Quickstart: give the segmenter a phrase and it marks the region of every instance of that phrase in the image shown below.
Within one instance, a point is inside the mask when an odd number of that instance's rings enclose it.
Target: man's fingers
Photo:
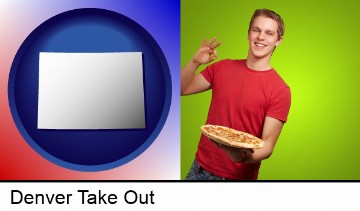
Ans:
[[[214,39],[213,37],[209,43],[210,46],[215,42],[217,38],[215,36]]]
[[[215,37],[211,39],[210,42],[209,41],[208,43],[206,38],[204,38],[202,43],[202,47],[207,47],[214,50],[216,48],[220,45],[221,45],[222,42],[220,41],[216,42],[216,39],[218,38]]]
[[[211,56],[210,59],[212,61],[218,58],[215,56]]]
[[[198,52],[205,53],[211,54],[213,50],[209,47],[205,46],[207,47],[202,47],[198,50],[200,51]]]
[[[217,56],[217,51],[215,49],[213,52],[214,57],[216,57],[217,59],[218,54]]]
[[[221,46],[221,43],[223,42],[219,41],[218,42],[210,47],[213,49],[214,49],[218,47],[220,44]]]
[[[205,53],[211,55],[216,55],[217,57],[217,51],[208,47],[203,47],[199,49],[200,54],[201,53]]]
[[[206,46],[207,44],[207,39],[205,37],[202,43],[203,46]]]
[[[217,37],[213,37],[210,42],[209,41],[208,43],[206,38],[204,38],[202,45],[198,51],[198,53],[202,54],[206,54],[206,56],[204,55],[201,56],[200,62],[203,64],[205,64],[217,59],[218,55],[216,50],[214,49],[217,48],[221,43],[221,41],[216,42]]]
[[[215,43],[215,42],[217,38],[215,36],[209,43],[209,47],[213,49],[217,48],[220,44],[221,46],[221,44],[223,42],[219,41]]]

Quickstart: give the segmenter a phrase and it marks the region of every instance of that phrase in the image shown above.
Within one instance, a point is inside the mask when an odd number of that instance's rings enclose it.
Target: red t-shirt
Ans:
[[[201,73],[208,82],[211,83],[212,93],[212,98],[208,114],[208,118],[206,124],[220,125],[229,127],[246,132],[261,138],[265,116],[273,117],[286,123],[291,100],[290,88],[278,74],[274,69],[263,71],[252,70],[246,66],[246,60],[222,60],[207,67]],[[224,151],[218,148],[205,136],[201,135],[200,141],[196,155],[197,162],[206,170],[220,177],[239,180],[257,180],[260,163],[235,163],[228,157]]]

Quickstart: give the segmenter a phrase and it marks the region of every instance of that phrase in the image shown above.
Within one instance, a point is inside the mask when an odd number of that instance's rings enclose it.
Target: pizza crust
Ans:
[[[264,142],[260,139],[250,134],[230,128],[222,126],[206,124],[206,125],[201,126],[202,133],[209,138],[219,143],[229,146],[237,148],[247,148],[258,149],[263,147],[264,146]]]

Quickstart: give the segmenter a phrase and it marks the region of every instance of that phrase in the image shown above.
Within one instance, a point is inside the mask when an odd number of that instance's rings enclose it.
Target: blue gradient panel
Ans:
[[[18,129],[14,127],[13,120],[9,118],[8,110],[4,109],[5,121],[10,122],[2,128],[8,128],[2,135],[3,140],[0,147],[14,153],[1,152],[3,156],[1,167],[8,173],[1,178],[15,179],[19,178],[28,179],[125,179],[180,179],[179,136],[179,81],[180,1],[174,1],[94,1],[41,1],[37,0],[23,1],[14,1],[8,3],[1,9],[3,19],[2,24],[6,40],[3,46],[7,47],[7,55],[3,75],[7,75],[3,84],[7,84],[10,73],[10,67],[17,51],[21,44],[31,31],[50,18],[67,11],[86,8],[97,8],[112,11],[130,19],[148,33],[158,46],[157,48],[153,46],[141,36],[134,34],[133,38],[136,42],[130,43],[124,37],[120,39],[124,45],[114,42],[116,38],[112,37],[121,27],[115,23],[101,20],[106,17],[97,18],[98,24],[94,20],[92,27],[80,22],[67,24],[69,31],[65,30],[48,40],[38,40],[36,45],[28,47],[28,51],[89,51],[101,52],[106,51],[138,51],[143,42],[147,43],[150,54],[162,54],[163,59],[148,58],[144,60],[144,77],[151,78],[150,83],[145,80],[145,87],[152,87],[151,92],[146,92],[146,122],[149,127],[144,130],[138,129],[136,131],[153,140],[145,143],[135,140],[129,148],[136,149],[130,157],[131,151],[119,153],[117,149],[122,147],[116,140],[131,138],[131,133],[136,130],[107,131],[108,140],[110,153],[102,153],[101,159],[89,159],[88,154],[101,154],[102,149],[95,142],[103,136],[104,131],[88,131],[90,135],[75,135],[74,131],[61,131],[63,135],[55,135],[56,131],[34,131],[34,122],[29,120],[36,116],[36,89],[33,85],[38,83],[38,75],[21,71],[13,82],[18,89],[11,90],[14,98],[22,90],[29,88],[28,95],[21,96],[18,100],[19,118],[24,125],[21,134],[28,134],[28,138],[33,136],[39,138],[52,134],[52,140],[62,140],[66,143],[49,144],[45,139],[32,145],[35,150],[29,150],[28,143],[20,138]],[[64,40],[68,42],[76,38],[68,36],[78,31],[90,31],[85,38],[72,43],[78,50],[67,48],[65,44],[62,50],[58,44]],[[168,76],[160,74],[148,74],[149,66],[167,66]],[[73,136],[72,142],[84,138],[72,149],[66,151],[60,148],[72,141],[62,139],[62,136]],[[26,57],[21,63],[28,65],[32,69],[36,69],[38,64],[32,63],[36,58]],[[91,33],[94,29],[103,30],[109,37],[100,37],[101,43],[99,43],[97,37]],[[37,151],[51,151],[44,157],[48,160],[38,159]],[[56,27],[43,33],[50,37],[51,33],[60,32]],[[11,104],[2,95],[2,108]],[[155,107],[163,107],[167,107],[167,112],[154,111]],[[76,160],[72,160],[75,152],[84,154]],[[90,48],[87,43],[97,40]],[[163,124],[162,130],[157,121],[152,119],[156,119]],[[32,165],[32,171],[26,171],[29,165]],[[29,106],[23,106],[28,100]],[[90,171],[84,174],[78,171]],[[67,169],[75,169],[70,173]],[[24,69],[28,67],[18,65]],[[96,168],[87,168],[89,165]],[[3,56],[6,51],[1,51]],[[151,134],[151,130],[157,131]],[[16,159],[20,155],[22,159]],[[57,165],[53,165],[54,160]]]
[[[35,29],[25,41],[19,50],[12,66],[9,81],[9,101],[14,118],[20,131],[29,144],[42,155],[48,159],[63,166],[80,170],[103,170],[121,165],[136,157],[152,143],[161,130],[168,115],[171,97],[171,80],[167,63],[156,41],[140,26],[128,18],[112,11],[92,8],[72,10],[58,15],[50,19]],[[143,52],[146,125],[146,129],[118,130],[92,130],[88,131],[74,130],[37,130],[37,107],[39,68],[39,52]]]

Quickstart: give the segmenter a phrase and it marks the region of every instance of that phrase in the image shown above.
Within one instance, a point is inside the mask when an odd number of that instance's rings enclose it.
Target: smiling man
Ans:
[[[249,133],[262,139],[265,143],[264,148],[257,149],[234,148],[219,144],[202,135],[198,147],[195,160],[186,178],[188,180],[257,180],[261,161],[270,157],[284,124],[287,120],[291,102],[291,95],[289,87],[275,70],[271,67],[270,60],[275,48],[281,44],[284,32],[284,24],[282,19],[276,12],[266,9],[257,9],[251,19],[248,31],[249,48],[247,59],[236,60],[224,59],[208,66],[198,74],[194,73],[203,64],[208,64],[217,58],[216,48],[222,44],[214,38],[209,42],[205,39],[199,49],[193,57],[181,71],[181,95],[189,95],[212,89],[212,99],[206,124],[225,126]]]

